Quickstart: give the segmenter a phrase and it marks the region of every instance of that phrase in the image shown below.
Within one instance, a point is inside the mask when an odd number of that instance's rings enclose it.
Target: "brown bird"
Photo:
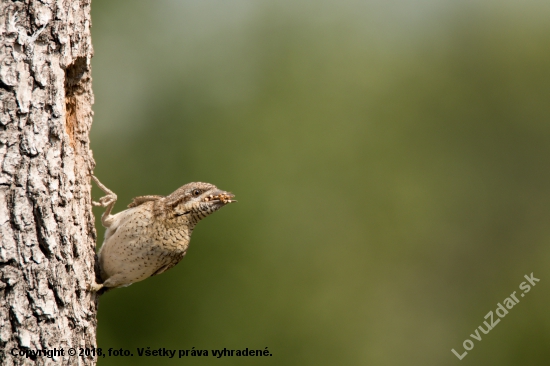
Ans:
[[[102,184],[96,177],[92,176],[97,185],[107,194],[97,202],[93,202],[93,206],[99,206],[107,208],[102,216],[102,224],[106,229],[104,242],[98,253],[101,284],[94,282],[90,287],[90,291],[97,291],[103,288],[112,288],[128,286],[151,276],[160,274],[176,265],[186,253],[192,232],[196,224],[202,219],[230,203],[235,202],[233,194],[219,189],[212,184],[199,182],[189,183],[181,187],[168,196],[153,195],[136,197],[124,211],[111,215],[111,211],[117,199],[116,195]]]

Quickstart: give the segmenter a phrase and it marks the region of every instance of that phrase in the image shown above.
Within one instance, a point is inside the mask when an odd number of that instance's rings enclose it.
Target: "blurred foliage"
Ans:
[[[173,270],[126,288],[113,290],[100,298],[98,347],[131,350],[135,357],[101,358],[99,365],[196,365],[448,365],[458,363],[450,348],[463,352],[462,342],[484,321],[483,317],[513,292],[530,272],[542,281],[460,361],[472,365],[548,365],[550,360],[550,290],[550,208],[550,24],[550,3],[539,1],[515,2],[345,1],[120,1],[93,0],[93,17],[95,116],[91,139],[96,161],[96,175],[118,195],[117,212],[139,194],[167,194],[189,181],[206,181],[235,193],[239,201],[197,225],[187,257]],[[191,357],[183,360],[137,357],[136,347],[180,349],[263,349],[268,346],[273,358]]]

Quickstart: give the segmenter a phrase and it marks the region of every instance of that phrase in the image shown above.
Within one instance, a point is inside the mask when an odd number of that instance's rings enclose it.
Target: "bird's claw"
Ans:
[[[114,195],[109,194],[105,196],[100,198],[99,201],[100,202],[92,201],[92,203],[94,206],[105,207],[109,206],[112,203],[116,201],[117,197]]]

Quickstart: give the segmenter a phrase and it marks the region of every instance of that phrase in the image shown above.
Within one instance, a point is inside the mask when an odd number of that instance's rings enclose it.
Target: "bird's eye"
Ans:
[[[202,192],[202,191],[198,189],[194,189],[192,193],[193,193],[194,196],[199,196]]]

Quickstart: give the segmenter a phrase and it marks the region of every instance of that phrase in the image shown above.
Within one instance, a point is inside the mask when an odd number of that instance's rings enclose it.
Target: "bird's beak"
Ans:
[[[230,192],[228,192],[220,190],[217,190],[205,197],[203,200],[207,202],[217,200],[225,204],[232,203],[237,201],[233,199],[236,196]]]

